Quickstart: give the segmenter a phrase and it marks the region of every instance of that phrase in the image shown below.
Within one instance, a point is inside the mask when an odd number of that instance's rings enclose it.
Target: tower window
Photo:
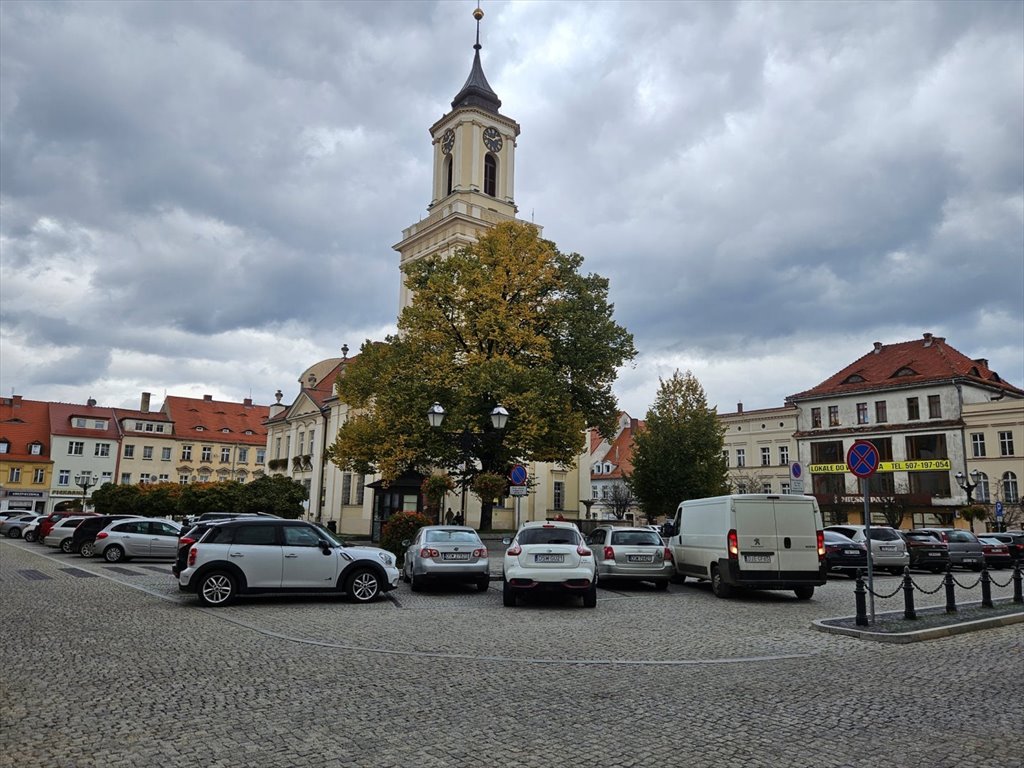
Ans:
[[[492,197],[496,196],[497,163],[493,155],[489,154],[485,157],[484,166],[484,193]]]
[[[446,194],[451,194],[453,186],[453,168],[452,159],[449,155],[445,162],[446,186]]]

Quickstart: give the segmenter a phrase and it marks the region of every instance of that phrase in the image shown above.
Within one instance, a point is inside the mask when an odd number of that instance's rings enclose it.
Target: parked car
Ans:
[[[653,582],[658,590],[665,590],[675,570],[672,553],[659,534],[649,526],[630,527],[601,526],[594,529],[586,540],[596,560],[598,580],[615,579]]]
[[[79,517],[91,516],[94,513],[84,513],[61,511],[63,512],[53,512],[43,518],[40,522],[37,539],[40,543],[44,543],[47,536],[56,523],[65,518],[74,516]]]
[[[228,605],[240,594],[295,592],[343,592],[354,602],[368,602],[397,587],[400,576],[393,553],[374,547],[348,546],[325,527],[307,521],[261,517],[225,520],[206,529],[200,540],[190,546],[185,569],[178,576],[179,590],[195,593],[203,605],[214,607]]]
[[[900,530],[897,532],[907,545],[910,557],[910,568],[928,570],[934,573],[938,573],[946,570],[950,562],[949,549],[946,543],[929,533],[917,530],[904,531]]]
[[[907,546],[893,527],[872,525],[870,529],[871,533],[871,553],[873,568],[877,570],[886,570],[895,575],[901,575],[904,568],[910,564],[910,557]],[[831,530],[842,534],[859,543],[867,543],[866,526],[844,524],[828,526],[825,530]]]
[[[138,518],[112,521],[107,527],[97,533],[93,545],[94,555],[103,557],[109,564],[125,561],[138,557],[171,560],[175,559],[179,534],[181,529],[178,523],[168,520]]]
[[[410,584],[413,591],[419,591],[426,582],[451,581],[474,582],[480,592],[489,588],[489,562],[487,548],[475,530],[468,527],[438,525],[424,527],[418,530],[414,540],[403,542],[406,547],[403,569],[403,579]]]
[[[56,521],[42,541],[47,546],[59,548],[62,552],[67,553],[71,552],[70,546],[74,532],[78,525],[86,519],[84,516],[69,516]]]
[[[1012,560],[1019,560],[1024,566],[1024,532],[1014,531],[1008,531],[1006,532],[996,532],[983,534],[983,538],[990,538],[995,539],[1007,545],[1009,554]]]
[[[997,539],[985,536],[981,536],[978,540],[982,543],[984,562],[986,567],[996,569],[1013,566],[1013,559],[1009,552],[1008,546]]]
[[[39,519],[41,516],[33,513],[9,516],[0,523],[0,534],[6,535],[9,538],[21,538],[25,529],[29,524]]]
[[[567,521],[531,521],[523,524],[513,539],[502,539],[508,546],[503,559],[503,606],[515,607],[518,596],[526,592],[543,591],[559,591],[581,595],[584,607],[595,608],[597,600],[596,586],[597,580],[596,561],[575,524]]]
[[[72,537],[71,552],[79,554],[84,557],[89,558],[94,555],[94,542],[97,534],[113,522],[117,520],[132,519],[144,519],[134,515],[98,515],[85,520],[76,528]]]
[[[37,540],[38,536],[38,529],[40,524],[44,517],[40,516],[26,525],[22,532],[22,538],[27,542],[33,542]]]
[[[826,528],[824,530],[825,562],[826,570],[830,573],[842,573],[852,578],[856,578],[858,571],[867,567],[867,547],[840,533]]]
[[[948,545],[951,565],[978,571],[982,570],[984,566],[984,554],[982,544],[974,534],[966,530],[951,528],[920,528],[915,530],[928,532]]]

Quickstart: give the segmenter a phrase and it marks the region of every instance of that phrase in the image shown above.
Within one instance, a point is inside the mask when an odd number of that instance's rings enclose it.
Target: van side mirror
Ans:
[[[676,535],[675,525],[672,523],[667,522],[662,525],[662,535],[668,537]]]

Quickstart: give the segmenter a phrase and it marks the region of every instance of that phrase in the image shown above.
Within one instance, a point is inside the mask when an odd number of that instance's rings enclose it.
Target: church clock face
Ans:
[[[453,129],[448,129],[443,135],[441,144],[443,153],[447,155],[451,152],[455,141],[455,134]]]
[[[488,127],[483,133],[483,142],[487,149],[496,153],[500,151],[503,145],[503,141],[499,132],[495,127]]]

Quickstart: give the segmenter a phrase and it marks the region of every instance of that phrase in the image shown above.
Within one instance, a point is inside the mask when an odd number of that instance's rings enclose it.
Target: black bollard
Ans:
[[[984,567],[982,571],[981,578],[982,604],[985,607],[992,608],[993,606],[991,591],[991,579],[987,567]]]
[[[1022,579],[1021,562],[1018,558],[1015,562],[1012,578],[1013,584],[1013,603],[1024,603],[1024,591],[1022,591]]]
[[[945,585],[946,605],[945,609],[947,613],[953,613],[957,612],[955,596],[954,583],[951,567],[951,565],[947,567],[945,579]]]
[[[867,616],[866,601],[866,592],[862,572],[858,570],[855,591],[856,615],[856,624],[859,626],[866,626],[869,624]]]
[[[904,570],[903,584],[902,588],[904,593],[905,606],[904,615],[906,619],[917,619],[914,601],[914,583],[910,574],[909,567],[905,567]]]

